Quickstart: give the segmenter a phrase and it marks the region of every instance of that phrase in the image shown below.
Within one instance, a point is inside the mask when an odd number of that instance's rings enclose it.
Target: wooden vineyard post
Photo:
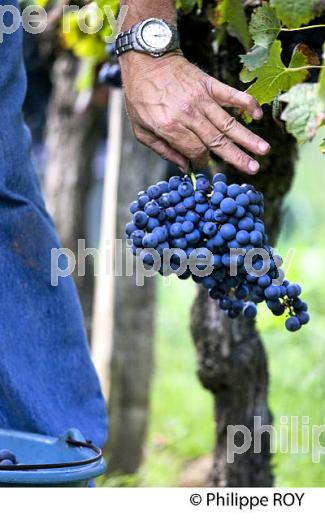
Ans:
[[[110,93],[110,99],[108,113],[108,146],[103,196],[98,265],[98,271],[95,282],[94,308],[91,345],[93,361],[98,372],[104,396],[108,400],[109,390],[109,371],[113,340],[115,288],[114,273],[114,261],[116,230],[117,198],[122,146],[123,108],[123,94],[121,88],[111,88]]]

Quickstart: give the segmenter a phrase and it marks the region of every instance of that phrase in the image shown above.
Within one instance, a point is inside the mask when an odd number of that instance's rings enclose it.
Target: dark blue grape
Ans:
[[[183,181],[178,187],[178,193],[183,197],[189,197],[193,192],[193,187],[192,183],[188,181]]]
[[[204,176],[203,176],[196,179],[196,190],[208,192],[210,189],[210,181]]]
[[[220,193],[226,196],[227,194],[228,189],[226,183],[221,181],[219,181],[214,184],[214,193]]]
[[[253,220],[250,218],[249,218],[246,216],[238,222],[238,226],[239,230],[251,231],[253,230],[255,226]]]
[[[309,323],[310,319],[310,315],[306,312],[304,311],[297,313],[297,317],[299,320],[301,325],[305,325]]]
[[[183,203],[182,202],[177,204],[176,203],[175,210],[177,215],[185,215],[187,212],[187,210]]]
[[[162,193],[160,189],[157,185],[151,185],[153,186],[149,186],[149,187],[147,190],[147,195],[148,195],[150,199],[155,199],[159,198]]]
[[[193,244],[195,244],[199,242],[201,238],[201,235],[199,231],[198,230],[194,230],[194,231],[190,233],[185,235],[188,242],[188,243]]]
[[[146,225],[146,230],[150,232],[152,232],[156,227],[160,226],[160,221],[156,218],[152,217],[149,217],[148,221]]]
[[[186,250],[188,243],[185,237],[180,237],[182,238],[177,238],[172,241],[172,246],[178,248],[182,250]]]
[[[183,204],[186,209],[192,209],[194,208],[196,204],[194,196],[190,196],[185,198],[184,197]]]
[[[287,296],[290,298],[297,298],[301,293],[301,287],[297,284],[289,284],[287,288]]]
[[[227,176],[222,173],[218,173],[214,175],[213,180],[213,184],[217,183],[218,182],[222,182],[226,184],[227,182]]]
[[[240,230],[236,235],[236,239],[237,241],[241,246],[246,245],[250,242],[250,237],[249,233],[245,230]]]
[[[142,243],[143,247],[146,248],[155,248],[158,244],[158,240],[156,236],[153,233],[149,233],[143,238]]]
[[[169,190],[169,183],[166,181],[161,181],[157,182],[156,186],[159,187],[161,195],[162,194],[166,194]]]
[[[140,209],[143,209],[144,207],[149,201],[150,200],[147,194],[142,194],[138,199],[138,204]]]
[[[216,207],[220,207],[219,206],[221,202],[224,198],[224,195],[220,192],[215,192],[211,197],[211,204]]]
[[[293,332],[297,331],[301,328],[301,324],[298,318],[294,316],[290,316],[286,321],[285,325],[288,331]]]
[[[144,232],[141,230],[136,230],[134,231],[133,231],[130,237],[130,238],[133,242],[133,244],[137,247],[141,247],[142,245],[142,241],[144,237]]]
[[[177,190],[177,189],[179,185],[182,181],[183,180],[181,177],[177,176],[174,176],[170,178],[168,182],[169,190]]]
[[[193,222],[189,220],[185,220],[183,224],[182,225],[182,229],[184,233],[191,233],[194,229],[194,224]]]
[[[151,200],[153,201],[150,201],[145,205],[144,210],[147,215],[151,217],[154,217],[158,215],[160,211],[160,209],[159,204],[155,201]]]
[[[183,199],[177,190],[173,190],[169,192],[168,196],[169,204],[171,205],[175,205],[181,201]]]
[[[199,191],[195,191],[194,196],[195,202],[200,203],[200,204],[207,203],[207,195],[203,192]]]
[[[230,309],[232,305],[231,299],[229,297],[225,297],[220,300],[219,305],[222,310],[226,310],[225,311]]]
[[[202,203],[204,204],[197,203],[195,207],[195,211],[201,215],[204,215],[205,213],[209,208],[209,207],[208,203]]]
[[[279,287],[272,285],[271,285],[265,289],[265,295],[266,299],[273,300],[277,300],[280,296],[280,291]]]
[[[166,209],[170,206],[169,201],[169,197],[167,193],[165,193],[159,198],[158,202],[161,207],[165,209]]]
[[[263,241],[263,236],[261,232],[255,230],[250,232],[250,241],[252,245],[258,247],[262,245]]]
[[[233,239],[236,235],[236,229],[234,225],[229,223],[221,226],[220,230],[220,234],[224,240],[228,241]]]
[[[176,218],[176,213],[175,209],[176,208],[170,207],[166,209],[166,214],[169,219],[172,220]]]
[[[211,237],[215,235],[217,231],[217,225],[212,222],[208,222],[204,224],[203,228],[203,232],[207,237]]]
[[[185,216],[186,218],[186,220],[188,220],[194,223],[198,223],[200,220],[200,215],[197,213],[193,211],[188,211]]]
[[[227,197],[221,202],[220,207],[221,211],[225,214],[227,215],[231,215],[235,213],[237,208],[236,202],[232,199],[228,197]]]
[[[121,71],[119,63],[105,63],[100,69],[98,77],[99,83],[115,87],[122,87],[122,80]]]
[[[245,208],[249,206],[250,202],[250,200],[246,193],[240,193],[236,198],[236,204]]]
[[[133,232],[137,230],[137,227],[141,227],[139,225],[134,223],[135,222],[129,222],[125,227],[125,232],[129,238],[130,236]],[[142,226],[145,227],[145,225]]]
[[[260,277],[259,276],[258,283],[259,287],[263,288],[265,289],[271,285],[271,279],[268,275],[264,275]]]
[[[170,228],[169,232],[172,237],[177,238],[178,238],[184,235],[183,226],[181,223],[174,223]]]
[[[246,212],[245,208],[242,206],[238,205],[235,214],[234,212],[234,217],[238,218],[236,219],[241,219],[245,216]]]
[[[241,192],[241,186],[240,186],[237,184],[232,184],[228,187],[227,191],[227,195],[232,198],[235,199]]]
[[[250,302],[246,304],[244,308],[243,313],[246,318],[253,319],[257,316],[257,308],[255,304],[251,302]]]

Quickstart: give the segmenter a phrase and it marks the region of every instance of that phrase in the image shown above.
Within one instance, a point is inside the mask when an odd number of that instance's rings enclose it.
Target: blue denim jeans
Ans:
[[[22,59],[22,34],[20,30],[5,36],[0,46],[0,427],[56,435],[62,434],[71,427],[79,428],[86,438],[101,446],[106,438],[107,421],[105,407],[96,373],[90,359],[80,305],[72,278],[61,278],[57,287],[51,286],[51,249],[60,246],[53,224],[46,211],[39,185],[30,157],[30,135],[22,120],[22,104],[25,96],[26,82]],[[16,4],[10,0],[0,0],[0,5]],[[11,23],[10,15],[6,23]]]

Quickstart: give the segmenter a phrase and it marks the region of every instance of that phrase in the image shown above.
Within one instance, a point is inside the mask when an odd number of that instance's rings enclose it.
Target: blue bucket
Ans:
[[[70,429],[64,436],[56,438],[38,434],[20,432],[0,429],[0,449],[7,449],[13,452],[16,456],[18,464],[13,466],[0,466],[0,487],[26,486],[39,487],[87,487],[90,480],[105,473],[106,467],[101,450],[85,439],[77,429]]]

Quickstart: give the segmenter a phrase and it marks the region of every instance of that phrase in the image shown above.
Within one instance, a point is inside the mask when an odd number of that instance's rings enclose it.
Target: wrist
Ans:
[[[156,70],[170,65],[171,61],[175,63],[175,60],[184,60],[183,54],[181,50],[176,50],[159,57],[153,57],[149,55],[140,53],[133,51],[128,51],[119,57],[119,61],[121,68],[123,79],[127,76],[132,79],[135,70],[138,77],[140,75],[144,77]]]

